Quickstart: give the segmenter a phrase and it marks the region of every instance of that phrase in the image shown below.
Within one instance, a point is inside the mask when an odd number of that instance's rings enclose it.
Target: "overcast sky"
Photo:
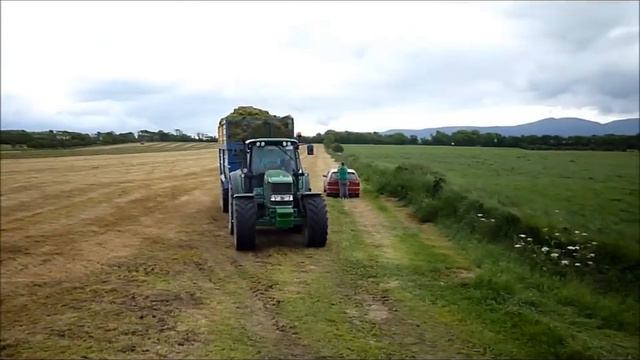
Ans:
[[[296,120],[296,128],[306,134],[328,130],[380,131],[392,128],[420,128],[453,125],[513,125],[550,117],[576,116],[602,122],[639,115],[639,2],[421,2],[81,2],[1,2],[1,81],[2,129],[102,131],[170,130],[180,128],[189,133],[214,133],[218,120],[239,105],[254,105],[279,115],[291,114]]]

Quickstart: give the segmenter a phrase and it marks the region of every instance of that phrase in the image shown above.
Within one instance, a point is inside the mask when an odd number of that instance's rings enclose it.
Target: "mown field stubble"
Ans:
[[[358,358],[443,358],[638,357],[637,331],[611,326],[602,317],[604,300],[620,308],[615,296],[594,303],[572,304],[573,293],[567,294],[565,303],[556,303],[557,296],[546,296],[548,292],[561,293],[564,288],[555,279],[524,270],[510,253],[498,248],[448,241],[434,225],[416,223],[402,208],[367,191],[361,200],[328,199],[330,230],[327,248],[306,249],[299,235],[269,231],[259,233],[256,252],[235,252],[227,228],[227,216],[220,211],[215,148],[203,150],[53,158],[9,159],[1,160],[1,243],[2,249],[1,357],[58,358],[99,357],[108,358],[155,357],[192,358],[306,358],[319,357]],[[335,164],[319,145],[314,156],[302,158],[315,190],[321,190],[322,173]],[[565,285],[587,292],[580,283],[570,282]]]

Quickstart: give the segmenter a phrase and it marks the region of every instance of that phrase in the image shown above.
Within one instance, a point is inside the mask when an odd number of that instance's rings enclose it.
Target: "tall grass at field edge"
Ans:
[[[640,258],[637,248],[624,243],[596,243],[569,228],[549,229],[524,219],[506,209],[488,205],[461,192],[447,184],[446,175],[438,172],[425,165],[410,163],[401,163],[392,168],[379,166],[372,162],[364,160],[353,154],[331,152],[336,160],[345,161],[349,166],[357,169],[360,175],[372,189],[376,193],[396,198],[411,209],[414,215],[422,222],[437,222],[460,233],[465,233],[473,237],[494,243],[502,243],[513,246],[515,251],[523,253],[528,260],[545,271],[554,272],[561,276],[571,273],[590,276],[606,289],[636,289],[640,281]],[[638,292],[634,290],[631,296],[638,297]],[[597,258],[588,258],[597,253]]]

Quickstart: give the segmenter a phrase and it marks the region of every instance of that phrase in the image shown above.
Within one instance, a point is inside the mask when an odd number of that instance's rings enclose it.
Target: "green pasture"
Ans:
[[[585,240],[608,243],[623,247],[632,252],[638,252],[639,226],[639,208],[640,156],[638,152],[560,151],[529,151],[520,149],[423,146],[399,146],[345,145],[345,153],[379,165],[393,167],[400,163],[426,165],[446,178],[447,184],[471,198],[476,199],[488,205],[508,210],[530,223],[536,224],[543,228],[565,228],[575,233],[585,234]]]

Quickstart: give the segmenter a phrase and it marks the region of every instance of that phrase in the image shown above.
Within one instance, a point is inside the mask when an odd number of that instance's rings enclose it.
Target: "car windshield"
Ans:
[[[356,181],[358,180],[357,175],[353,172],[348,172],[348,180]],[[335,172],[332,172],[329,178],[329,181],[335,181],[338,179],[337,174],[337,172],[333,171]]]
[[[285,171],[291,174],[297,170],[295,151],[291,146],[284,147],[273,145],[267,145],[262,147],[253,146],[251,164],[251,172],[255,174],[260,174],[264,173],[268,170],[273,170],[277,169]]]

